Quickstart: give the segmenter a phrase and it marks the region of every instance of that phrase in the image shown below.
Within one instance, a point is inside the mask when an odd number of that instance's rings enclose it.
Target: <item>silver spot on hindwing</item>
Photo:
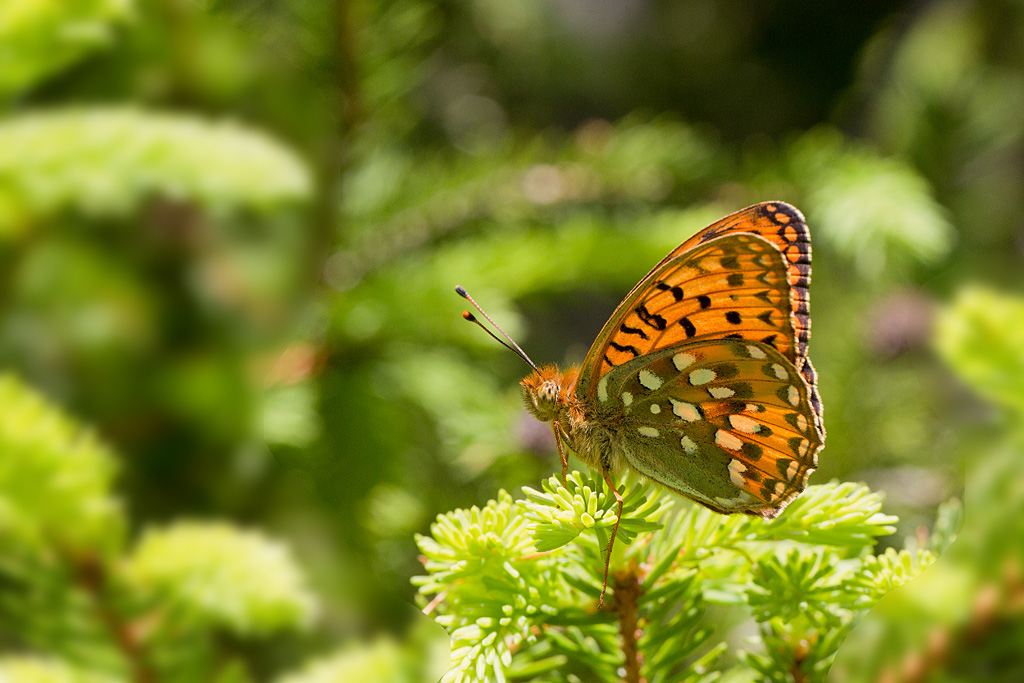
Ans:
[[[661,388],[663,381],[654,373],[646,369],[641,369],[637,376],[639,383],[645,388],[651,391],[655,391]]]
[[[714,380],[716,376],[715,372],[706,368],[701,368],[691,372],[689,375],[689,381],[691,385],[698,386],[706,384]]]

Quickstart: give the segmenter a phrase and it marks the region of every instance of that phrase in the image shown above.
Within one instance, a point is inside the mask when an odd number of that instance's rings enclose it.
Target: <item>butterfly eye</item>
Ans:
[[[556,419],[558,411],[558,399],[560,392],[559,384],[556,380],[548,379],[535,386],[524,384],[524,392],[527,408],[535,414],[537,418],[544,422],[549,422]]]
[[[557,400],[559,392],[559,388],[558,383],[553,380],[547,380],[540,385],[537,394],[539,403],[547,404],[553,407]]]

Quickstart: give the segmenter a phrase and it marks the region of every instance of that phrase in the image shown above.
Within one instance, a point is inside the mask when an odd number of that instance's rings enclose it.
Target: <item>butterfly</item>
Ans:
[[[806,220],[797,209],[783,202],[762,202],[726,216],[695,234],[667,255],[626,295],[599,333],[581,365],[562,370],[553,365],[537,367],[519,351],[535,370],[521,381],[526,408],[538,419],[551,424],[561,460],[563,481],[568,467],[564,443],[589,467],[600,471],[618,503],[618,516],[608,544],[602,603],[623,501],[610,475],[628,468],[674,492],[721,514],[743,513],[773,519],[805,488],[825,439],[817,375],[807,355],[810,332],[809,297],[811,246]]]

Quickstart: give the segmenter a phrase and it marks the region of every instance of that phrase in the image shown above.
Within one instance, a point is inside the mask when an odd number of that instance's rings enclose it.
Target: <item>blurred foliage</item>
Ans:
[[[86,109],[32,114],[4,121],[0,127],[0,234],[19,232],[48,217],[74,211],[93,218],[132,214],[142,201],[155,195],[171,201],[188,201],[216,215],[232,208],[266,209],[281,203],[307,197],[311,188],[306,167],[288,151],[263,136],[228,123],[213,124],[181,116],[112,109]]]
[[[1020,338],[1024,298],[974,287],[966,290],[940,314],[936,344],[941,355],[969,386],[997,406],[994,414],[983,417],[979,426],[985,434],[968,462],[967,516],[961,533],[940,560],[919,579],[888,597],[853,634],[836,668],[835,681],[1018,681],[1024,674],[1024,663],[1018,655],[1024,643],[1024,488],[1018,471],[1024,459],[1024,422],[1020,418],[1021,392],[1024,385],[1024,346],[1013,341]]]
[[[0,640],[56,658],[50,660],[0,657],[0,672],[16,681],[79,680],[196,680],[219,668],[237,670],[231,680],[245,680],[244,666],[217,641],[225,633],[244,638],[308,627],[315,603],[289,550],[256,532],[245,532],[225,524],[194,522],[167,529],[147,529],[132,549],[125,548],[125,521],[121,503],[111,492],[114,456],[93,437],[11,376],[2,377],[3,399],[14,414],[0,424],[0,440],[5,446],[0,491],[2,558],[0,562]]]
[[[31,86],[46,76],[65,68],[99,48],[112,46],[116,25],[130,18],[134,2],[130,0],[76,0],[65,3],[57,3],[50,0],[27,0],[23,2],[8,2],[0,6],[0,42],[4,47],[0,57],[0,98],[7,98]]]
[[[81,670],[58,660],[23,657],[5,657],[0,660],[0,671],[4,676],[6,680],[29,683],[111,683],[118,678]]]
[[[79,547],[95,549],[108,556],[122,548],[126,526],[121,504],[109,494],[117,466],[113,455],[91,434],[59,413],[37,396],[28,392],[11,376],[0,377],[0,400],[5,407],[0,422],[0,451],[11,455],[0,461],[0,523],[4,541],[22,544],[41,551],[50,543],[73,549]]]
[[[976,392],[995,403],[1012,410],[1020,417],[1024,412],[1024,299],[994,292],[986,289],[971,288],[962,291],[952,305],[938,320],[937,348],[945,359]]]
[[[426,533],[436,512],[472,506],[543,478],[556,467],[549,433],[520,409],[517,360],[460,320],[452,286],[462,284],[540,361],[577,362],[621,296],[669,249],[726,212],[766,198],[790,201],[806,213],[814,236],[813,343],[829,437],[815,481],[865,481],[900,521],[871,551],[893,588],[954,537],[960,508],[942,504],[962,491],[962,469],[984,454],[1009,453],[1021,403],[1017,369],[1024,217],[1024,8],[1014,0],[858,3],[639,0],[635,2],[377,0],[210,0],[20,0],[0,4],[0,362],[47,399],[8,379],[0,388],[5,410],[0,461],[0,543],[18,543],[15,566],[46,584],[32,595],[46,606],[0,628],[5,670],[60,680],[119,672],[118,645],[71,654],[25,635],[89,626],[35,621],[37,615],[81,614],[79,593],[54,557],[79,550],[122,568],[143,537],[165,547],[216,546],[209,566],[187,553],[146,565],[156,596],[197,629],[265,619],[290,634],[254,644],[258,627],[225,638],[255,678],[358,676],[398,681],[421,669],[409,577],[423,573],[411,535]],[[254,580],[232,557],[274,555],[275,543],[250,545],[232,522],[289,540],[321,605],[319,622],[305,632],[306,599],[265,610],[246,589],[224,590],[223,611],[204,611],[201,589],[174,584],[181,571],[211,585]],[[782,555],[757,581],[814,579],[821,566]],[[175,537],[198,519],[216,519],[195,538]],[[225,642],[196,648],[193,673]],[[106,447],[70,423],[68,413],[95,427]],[[266,583],[288,593],[292,575],[283,570]],[[1016,494],[996,487],[992,510]],[[849,586],[862,601],[879,595]]]
[[[285,547],[272,544],[256,533],[243,534],[231,526],[196,523],[180,523],[169,529],[147,530],[122,568],[125,582],[143,588],[155,595],[166,608],[186,614],[188,618],[243,634],[274,630],[308,624],[312,615],[312,598],[305,593],[302,579]]]

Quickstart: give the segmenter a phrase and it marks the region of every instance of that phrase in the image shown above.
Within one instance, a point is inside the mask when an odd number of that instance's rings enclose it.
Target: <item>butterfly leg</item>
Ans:
[[[603,605],[603,601],[607,587],[609,570],[612,553],[622,515],[623,505],[623,498],[612,480],[608,469],[603,469],[604,480],[615,497],[618,507],[616,520],[608,544],[606,552],[606,559],[604,571],[604,579],[598,605],[599,610]]]
[[[552,429],[560,459],[562,468],[562,478],[563,486],[567,486],[567,473],[568,465],[567,456],[564,450],[561,437],[561,430],[559,422],[557,420],[552,422]]]

